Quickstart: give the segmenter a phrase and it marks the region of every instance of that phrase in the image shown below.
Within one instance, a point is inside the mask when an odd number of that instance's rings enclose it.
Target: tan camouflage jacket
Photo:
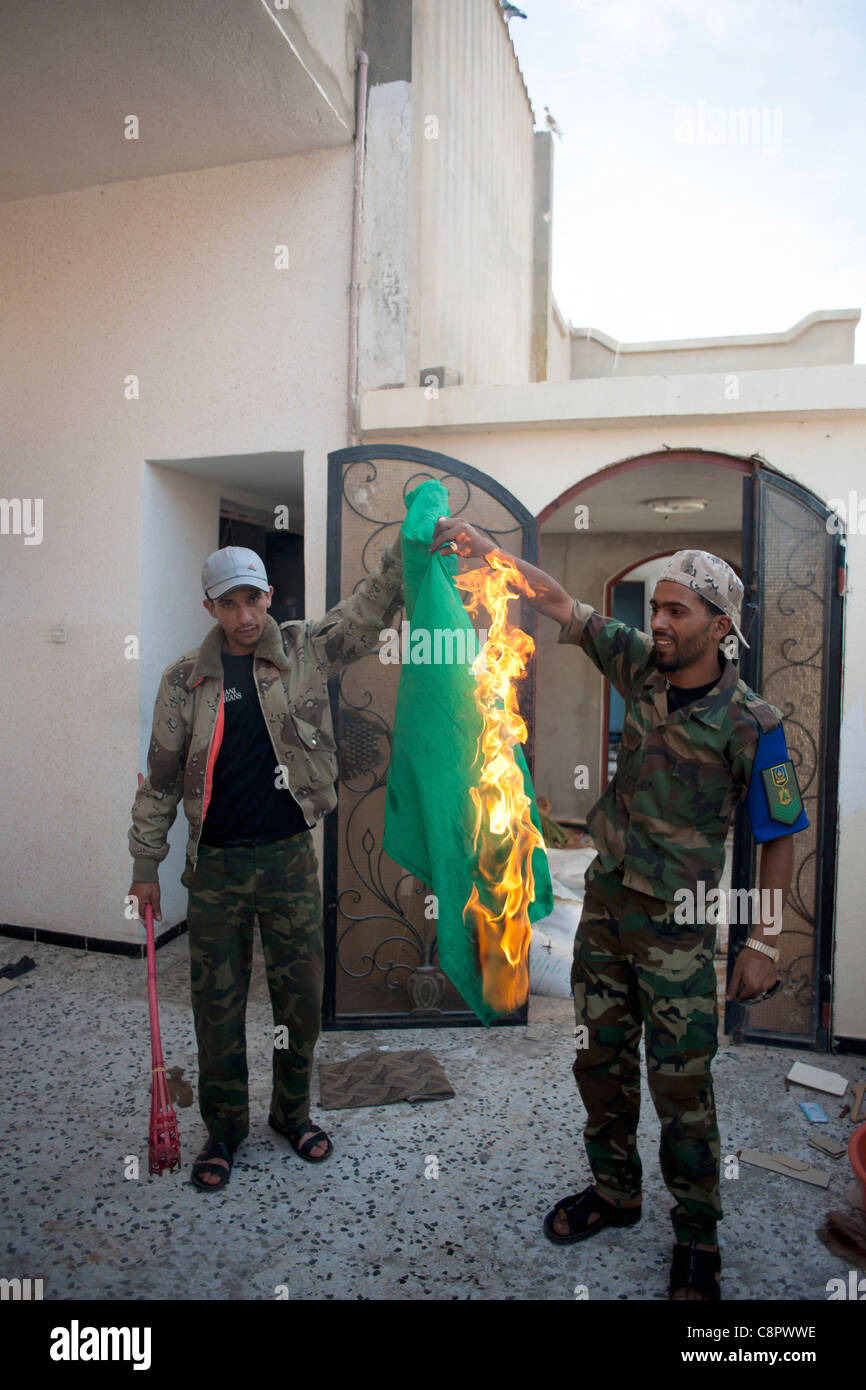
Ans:
[[[400,536],[383,553],[378,566],[351,595],[317,619],[294,620],[278,625],[269,615],[254,654],[254,677],[277,764],[285,768],[290,789],[310,826],[336,806],[337,758],[326,681],[377,646],[381,629],[391,627],[403,602]],[[129,841],[135,882],[156,882],[159,864],[168,854],[167,836],[182,797],[189,828],[184,883],[194,867],[223,730],[223,630],[217,623],[201,645],[168,666],[163,673],[156,700],[146,776],[134,800]]]
[[[655,666],[652,636],[596,612],[590,605],[575,602],[572,617],[562,628],[558,642],[578,644],[626,701],[616,774],[590,812],[587,825],[605,871],[622,868],[624,886],[673,903],[677,890],[704,881],[708,890],[718,885],[724,868],[726,835],[736,807],[748,792],[760,736],[778,727],[782,712],[755,694],[737,675],[737,668],[726,659],[717,685],[698,701],[668,713],[666,675]]]

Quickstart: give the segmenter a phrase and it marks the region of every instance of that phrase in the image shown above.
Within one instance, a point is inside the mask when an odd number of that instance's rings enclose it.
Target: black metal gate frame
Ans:
[[[835,544],[827,544],[825,556],[829,619],[825,628],[826,654],[823,676],[822,704],[826,718],[819,771],[818,808],[820,839],[817,847],[816,926],[815,973],[813,979],[813,1035],[789,1034],[751,1029],[738,1030],[738,1036],[750,1042],[763,1042],[810,1050],[830,1050],[834,1044],[828,1022],[831,1008],[838,804],[839,738],[841,723],[843,605],[837,578],[844,569],[844,540],[837,535]],[[743,578],[746,594],[759,592],[763,543],[761,508],[756,509],[757,489],[744,479],[742,526],[744,538],[755,542],[744,547]],[[737,887],[750,887],[755,847],[742,805],[735,816],[732,882]],[[760,693],[763,614],[758,604],[748,648],[744,650],[740,673],[754,691]],[[798,500],[824,522],[832,513],[815,495],[775,470],[760,469],[757,477],[771,479],[774,487]],[[746,923],[729,927],[728,980],[733,967],[736,947],[749,935]],[[739,1021],[734,1005],[725,1006],[725,1031],[730,1031]],[[849,1040],[837,1039],[844,1046]]]

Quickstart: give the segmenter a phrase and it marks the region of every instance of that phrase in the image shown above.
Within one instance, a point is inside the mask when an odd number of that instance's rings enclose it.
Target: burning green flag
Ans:
[[[401,666],[387,788],[383,847],[389,856],[431,888],[438,902],[437,941],[441,968],[485,1025],[512,1009],[485,999],[478,934],[466,909],[470,899],[480,901],[495,915],[496,885],[481,870],[480,863],[505,862],[512,843],[508,832],[498,836],[483,828],[476,848],[476,806],[470,790],[479,786],[483,762],[480,740],[484,721],[475,701],[476,678],[471,668],[477,652],[474,630],[455,585],[457,556],[430,552],[437,517],[449,515],[449,495],[441,482],[424,481],[407,496],[407,513],[401,533],[406,611],[412,636]],[[527,863],[534,883],[534,897],[525,916],[532,923],[554,910],[550,874],[532,785],[520,745],[513,745],[513,761],[520,772],[529,815],[538,837]]]

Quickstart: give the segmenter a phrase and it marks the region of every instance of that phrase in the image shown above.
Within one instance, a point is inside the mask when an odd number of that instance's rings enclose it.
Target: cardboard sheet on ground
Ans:
[[[468,789],[477,784],[483,760],[478,745],[483,722],[473,699],[472,646],[464,662],[433,661],[433,632],[475,632],[454,582],[458,557],[429,551],[437,518],[449,514],[449,496],[441,482],[425,481],[407,496],[407,515],[401,532],[406,612],[411,632],[430,634],[430,662],[406,661],[401,667],[385,808],[384,852],[431,888],[438,901],[437,937],[440,966],[482,1022],[489,1025],[497,1015],[484,999],[475,938],[462,916],[474,882],[482,890],[473,838],[476,811]],[[536,848],[531,861],[536,897],[529,910],[530,923],[550,914],[554,906],[546,852]],[[533,824],[540,830],[540,821],[531,782],[520,745],[514,747],[515,761],[522,774]]]
[[[832,1176],[823,1170],[817,1169],[802,1161],[787,1155],[774,1155],[751,1149],[742,1149],[737,1155],[745,1163],[762,1168],[820,1187],[828,1187]]]
[[[844,1095],[847,1090],[848,1082],[846,1078],[838,1073],[799,1062],[795,1062],[791,1067],[786,1077],[786,1081],[838,1096]]]
[[[846,1145],[823,1133],[817,1132],[809,1136],[807,1143],[830,1157],[836,1159],[843,1157],[847,1151]]]

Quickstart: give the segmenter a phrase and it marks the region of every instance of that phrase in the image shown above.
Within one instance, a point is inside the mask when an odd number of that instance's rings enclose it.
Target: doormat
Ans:
[[[319,1068],[321,1108],[326,1110],[375,1106],[405,1101],[412,1102],[451,1099],[455,1093],[434,1054],[426,1048],[394,1052],[375,1049],[363,1052],[342,1062],[322,1063]]]

